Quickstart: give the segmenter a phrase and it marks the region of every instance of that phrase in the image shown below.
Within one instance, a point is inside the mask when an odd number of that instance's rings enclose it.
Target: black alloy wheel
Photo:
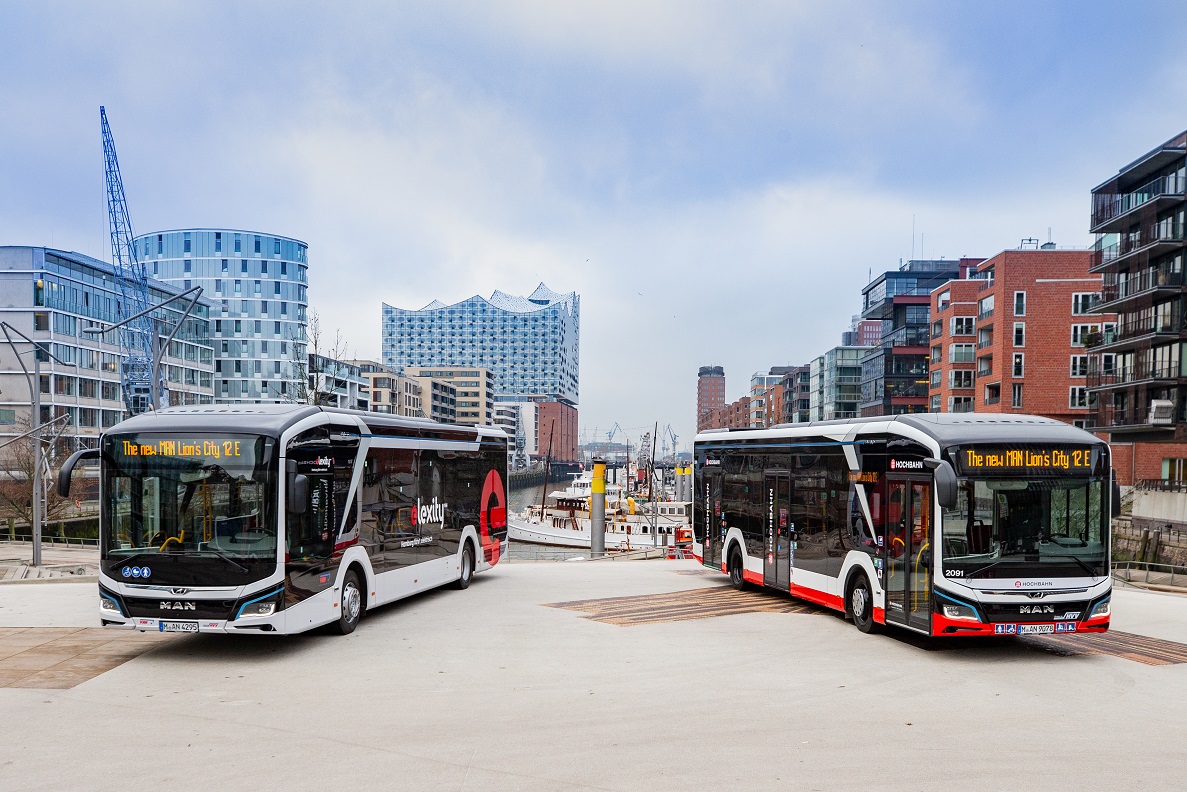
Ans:
[[[861,632],[869,634],[877,631],[879,626],[873,619],[873,600],[871,588],[865,573],[859,573],[851,585],[848,600],[848,608],[853,619],[855,625]]]

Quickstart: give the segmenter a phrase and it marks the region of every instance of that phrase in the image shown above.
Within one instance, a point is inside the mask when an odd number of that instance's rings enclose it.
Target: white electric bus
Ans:
[[[778,590],[843,612],[865,633],[887,624],[937,636],[1104,632],[1110,621],[1110,523],[1117,500],[1112,482],[1108,444],[1087,432],[1045,417],[969,414],[917,414],[785,425],[763,430],[717,430],[700,433],[695,440],[694,554],[707,566],[729,575],[736,586],[756,585]]]
[[[328,624],[345,634],[353,631],[367,609],[444,584],[467,588],[474,573],[492,567],[506,551],[507,435],[497,428],[445,425],[429,420],[300,405],[182,406],[133,417],[104,432],[98,449],[79,451],[62,467],[58,491],[68,495],[71,471],[82,458],[100,457],[100,533],[99,614],[105,626],[164,632],[293,633]]]

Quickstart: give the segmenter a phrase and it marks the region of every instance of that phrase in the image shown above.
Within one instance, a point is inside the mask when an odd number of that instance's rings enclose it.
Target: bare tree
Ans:
[[[273,395],[292,403],[316,405],[332,405],[337,402],[333,386],[334,374],[325,370],[325,359],[342,360],[348,356],[348,346],[340,330],[335,330],[332,342],[324,340],[319,311],[311,307],[308,312],[308,319],[305,339],[291,336],[287,339],[290,352],[290,365],[294,382],[293,391],[282,393],[275,389]]]
[[[25,526],[33,526],[33,501],[32,484],[37,455],[35,451],[37,441],[30,436],[12,442],[0,451],[0,519]],[[47,485],[43,513],[46,522],[51,522],[64,516],[71,511],[72,502],[57,495],[56,487],[48,486],[54,479],[51,471],[43,470],[43,480]],[[42,443],[48,459],[64,459],[69,452],[66,439],[61,436],[65,428],[65,421],[58,421],[54,426],[43,426]],[[27,418],[19,421],[16,428],[18,435],[30,431],[30,423]]]

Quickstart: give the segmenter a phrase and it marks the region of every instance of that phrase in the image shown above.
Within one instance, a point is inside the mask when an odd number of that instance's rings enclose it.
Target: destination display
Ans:
[[[111,443],[111,448],[116,454],[128,457],[141,457],[154,456],[180,458],[200,461],[238,458],[253,451],[253,445],[238,438],[216,437],[187,439],[174,437],[166,438],[135,437],[128,439],[121,439]]]
[[[958,475],[966,476],[993,475],[1090,475],[1095,463],[1094,448],[1087,446],[1060,446],[1012,445],[1008,446],[974,446],[957,449],[952,455]]]

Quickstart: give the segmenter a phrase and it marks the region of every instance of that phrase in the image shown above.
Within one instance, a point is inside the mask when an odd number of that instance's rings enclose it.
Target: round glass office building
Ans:
[[[214,398],[217,403],[291,402],[302,390],[302,379],[307,368],[307,245],[298,239],[242,230],[201,228],[172,230],[139,235],[135,240],[137,258],[145,264],[149,276],[183,289],[201,285],[204,297],[216,304],[210,315],[214,363]]]

